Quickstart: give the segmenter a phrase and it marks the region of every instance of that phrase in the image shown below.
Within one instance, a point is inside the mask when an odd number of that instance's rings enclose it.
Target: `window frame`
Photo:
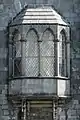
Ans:
[[[40,67],[41,71],[40,69],[40,74],[42,77],[51,77],[55,76],[55,57],[54,59],[55,52],[55,44],[54,39],[55,41],[55,36],[53,30],[50,28],[48,28],[43,32],[40,44],[45,41],[46,43],[46,41],[49,42],[49,41],[53,42],[54,46],[53,50],[54,54],[53,52],[54,55],[52,56],[48,56],[50,55],[46,56],[49,58],[53,58],[54,63],[53,64],[54,68],[50,68],[54,70],[54,74],[50,76],[46,76],[48,75],[44,76],[42,75],[41,72],[42,68],[41,70],[41,65]],[[47,34],[45,33],[48,32],[51,34],[52,40],[46,40],[42,39],[46,36],[43,35]],[[40,54],[40,65],[41,63],[41,58],[43,57],[46,58],[45,54],[44,56],[41,56],[41,53]],[[41,52],[41,48],[40,51]]]
[[[12,72],[12,76],[14,77],[18,77],[22,75],[22,68],[21,66],[20,69],[20,74],[15,74],[15,65],[16,65],[15,62],[16,61],[21,60],[21,62],[22,62],[22,49],[21,36],[20,32],[19,32],[16,28],[13,33],[11,34],[13,34],[12,41],[12,64],[13,62],[12,69],[13,69]],[[16,54],[16,44],[18,44],[19,43],[21,48],[20,49],[21,54],[20,52],[21,56],[17,57]],[[17,35],[17,39],[16,37]],[[22,63],[21,64],[22,67]],[[16,67],[17,67],[18,66],[16,66]],[[19,72],[19,71],[18,70],[18,72]],[[20,61],[19,61],[19,62],[20,62]]]
[[[59,64],[59,75],[60,77],[68,77],[68,62],[67,62],[68,55],[67,55],[67,36],[66,33],[64,29],[63,30],[61,30],[61,32],[60,32],[59,49],[60,49],[60,44],[61,44],[61,52],[59,53],[59,56],[58,56],[59,58],[58,59],[59,59],[59,63],[58,64]],[[62,70],[60,71],[61,68],[60,67],[60,64],[63,64],[63,66],[64,68],[62,68],[63,69],[63,71]],[[61,59],[62,63],[60,63],[60,59]],[[61,54],[61,57],[60,57],[60,54]],[[64,64],[63,64],[64,61]],[[59,52],[59,50],[58,51]],[[61,72],[61,73],[60,73]],[[63,72],[63,73],[62,73]]]

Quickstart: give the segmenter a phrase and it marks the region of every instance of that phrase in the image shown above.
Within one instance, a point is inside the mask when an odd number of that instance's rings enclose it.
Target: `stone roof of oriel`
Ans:
[[[48,24],[52,23],[50,24],[58,24],[65,25],[69,25],[67,21],[66,23],[62,16],[58,14],[59,13],[52,8],[54,7],[49,6],[45,6],[31,7],[27,6],[27,7],[24,8],[26,9],[21,10],[21,12],[17,14],[15,18],[13,20],[10,25],[14,25],[25,24],[35,24],[36,22],[36,24],[40,23],[40,24],[44,23]]]

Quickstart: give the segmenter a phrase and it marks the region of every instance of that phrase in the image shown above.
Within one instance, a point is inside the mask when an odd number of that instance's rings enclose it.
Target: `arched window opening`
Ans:
[[[59,75],[65,77],[67,76],[67,50],[66,39],[66,35],[64,31],[62,30],[60,34],[60,38],[59,47]]]
[[[54,74],[54,44],[53,39],[54,41],[54,36],[51,30],[47,29],[43,34],[42,38],[42,42],[40,44],[40,72],[41,76],[53,76]]]
[[[32,77],[37,76],[38,76],[39,72],[39,68],[37,67],[39,67],[38,63],[39,65],[38,55],[39,57],[38,49],[39,51],[38,42],[38,37],[37,32],[33,29],[29,30],[29,31],[27,35],[26,48],[26,55],[25,53],[26,60],[26,64],[25,62],[26,66],[25,75],[28,76],[34,76]]]
[[[21,34],[20,36],[19,32],[18,32],[14,34],[13,41],[13,76],[20,76],[21,74],[21,40],[20,42],[21,38]]]

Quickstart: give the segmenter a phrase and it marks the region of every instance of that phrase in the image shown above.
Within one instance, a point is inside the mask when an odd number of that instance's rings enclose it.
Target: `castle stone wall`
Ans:
[[[8,23],[8,22],[12,20],[15,15],[27,4],[48,4],[53,5],[56,10],[70,23],[71,29],[71,39],[72,57],[72,72],[71,87],[71,91],[73,99],[72,100],[69,104],[67,114],[67,120],[79,120],[80,118],[80,95],[79,97],[80,91],[80,0],[0,0],[0,120],[13,120],[17,119],[15,114],[14,109],[12,109],[10,104],[8,103],[7,96],[7,87],[8,69],[8,63],[7,65],[8,59],[8,41],[7,37],[8,33],[6,27],[7,29]],[[62,120],[66,119],[64,109],[60,112],[59,118],[60,116],[60,120]]]

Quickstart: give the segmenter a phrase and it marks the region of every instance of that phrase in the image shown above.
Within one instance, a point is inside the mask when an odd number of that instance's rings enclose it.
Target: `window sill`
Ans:
[[[57,76],[50,76],[52,77],[44,76],[46,77],[42,76],[34,76],[36,77],[32,76],[30,77],[28,76],[19,76],[15,77],[10,77],[9,80],[22,79],[58,79],[65,80],[69,80],[71,79],[67,77]]]

